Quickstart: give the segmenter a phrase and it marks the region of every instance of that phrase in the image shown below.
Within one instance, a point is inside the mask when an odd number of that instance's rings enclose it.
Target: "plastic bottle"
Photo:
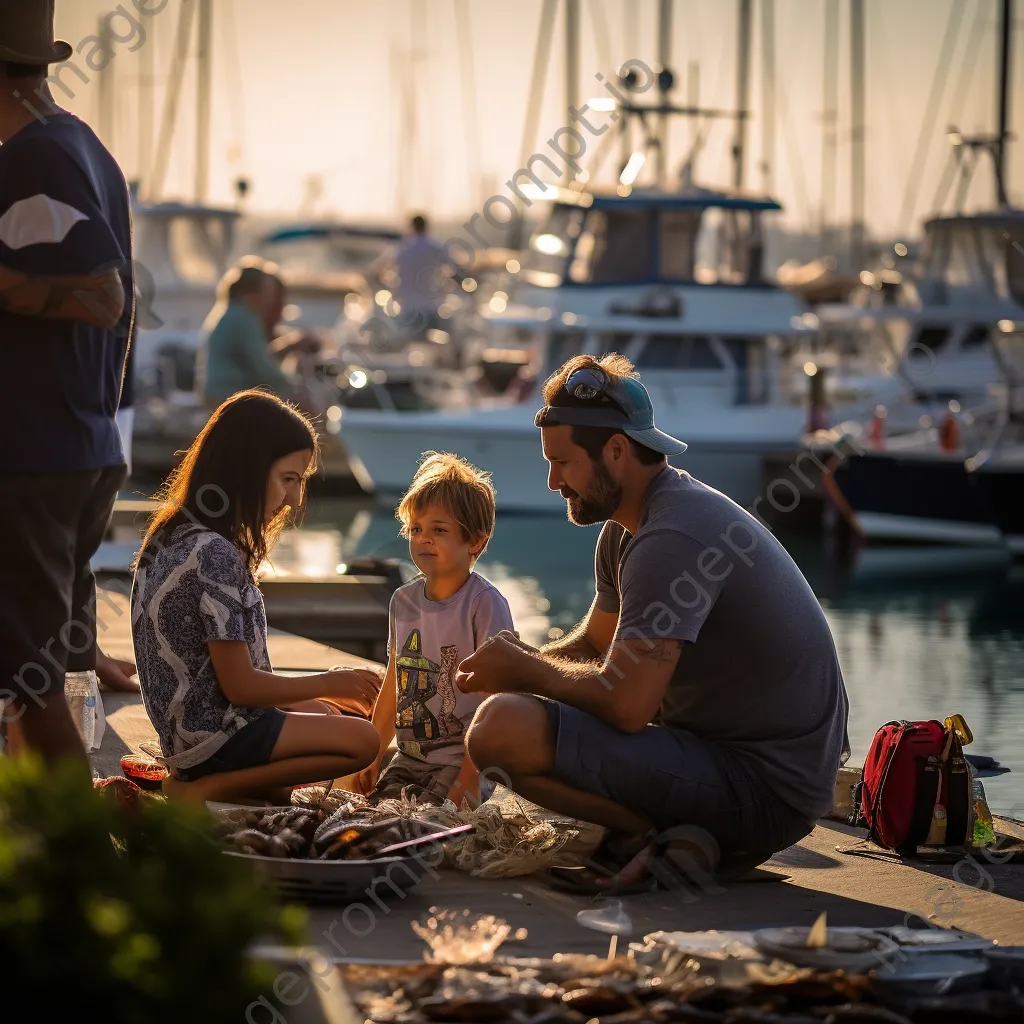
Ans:
[[[986,847],[992,845],[996,839],[992,815],[987,800],[982,782],[972,769],[972,797],[974,809],[974,817],[972,839],[973,845],[977,847]]]
[[[65,676],[65,697],[77,730],[87,752],[98,748],[102,734],[103,725],[101,700],[95,671],[68,672]]]

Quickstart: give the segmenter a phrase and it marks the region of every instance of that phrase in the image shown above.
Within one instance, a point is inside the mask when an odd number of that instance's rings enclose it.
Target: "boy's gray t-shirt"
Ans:
[[[396,734],[398,748],[407,755],[436,764],[460,764],[464,754],[464,734],[485,694],[461,692],[454,679],[457,666],[488,639],[504,629],[513,630],[512,616],[504,596],[490,583],[474,571],[456,594],[443,601],[430,601],[425,594],[426,579],[421,577],[399,588],[392,596],[389,613],[389,651],[395,660],[397,689]]]
[[[613,522],[606,523],[598,540],[595,561],[598,609],[619,614],[616,641],[634,638],[671,638],[686,641],[662,703],[659,723],[690,732],[739,751],[783,800],[812,821],[832,808],[835,782],[845,742],[848,702],[832,635],[820,605],[796,564],[774,536],[745,510],[724,495],[670,466],[651,481],[635,537]]]

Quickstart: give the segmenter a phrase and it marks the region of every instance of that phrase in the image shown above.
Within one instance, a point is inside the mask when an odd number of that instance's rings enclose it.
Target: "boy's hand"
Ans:
[[[456,685],[464,692],[496,693],[509,691],[514,692],[525,682],[526,670],[536,653],[509,631],[503,631],[488,640],[459,665],[455,677]]]

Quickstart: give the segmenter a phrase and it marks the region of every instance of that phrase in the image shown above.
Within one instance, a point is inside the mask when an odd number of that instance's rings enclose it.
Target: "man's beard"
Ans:
[[[562,495],[567,501],[567,512],[569,521],[576,525],[585,526],[607,521],[621,504],[623,490],[601,462],[594,462],[594,477],[587,495],[581,495],[567,488],[561,488]]]

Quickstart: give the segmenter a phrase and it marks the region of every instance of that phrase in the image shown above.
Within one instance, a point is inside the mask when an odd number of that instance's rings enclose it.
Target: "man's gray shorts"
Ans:
[[[709,742],[686,731],[651,725],[633,735],[619,732],[589,713],[568,705],[543,699],[554,731],[556,751],[553,777],[571,787],[605,797],[653,821],[662,830],[685,825],[705,830],[717,841],[722,861],[750,857],[755,864],[809,834],[813,825],[781,799],[758,777],[755,765],[726,746]]]

